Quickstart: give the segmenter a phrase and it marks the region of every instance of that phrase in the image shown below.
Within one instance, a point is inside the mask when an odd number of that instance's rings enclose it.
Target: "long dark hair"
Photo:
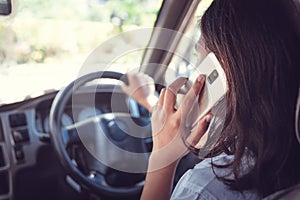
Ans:
[[[215,0],[203,16],[201,22],[201,29],[207,48],[216,54],[227,75],[229,91],[227,95],[227,114],[225,122],[225,127],[216,146],[215,151],[231,152],[234,156],[233,162],[225,166],[213,165],[213,167],[231,169],[235,179],[216,175],[220,179],[232,189],[240,191],[254,190],[263,197],[276,191],[293,185],[300,181],[300,146],[297,141],[294,130],[296,102],[299,84],[300,52],[300,43],[287,15],[283,10],[280,0]],[[242,170],[248,162],[248,170]],[[245,159],[250,161],[245,163]]]

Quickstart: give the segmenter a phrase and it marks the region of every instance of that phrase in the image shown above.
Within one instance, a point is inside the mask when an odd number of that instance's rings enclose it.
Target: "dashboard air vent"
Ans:
[[[2,124],[1,117],[0,120],[0,142],[3,141],[4,141],[4,136]]]
[[[9,115],[9,121],[11,128],[13,128],[27,125],[26,117],[24,113],[17,113],[19,114],[15,114]]]
[[[2,146],[0,146],[0,168],[5,166],[4,152],[3,151]]]

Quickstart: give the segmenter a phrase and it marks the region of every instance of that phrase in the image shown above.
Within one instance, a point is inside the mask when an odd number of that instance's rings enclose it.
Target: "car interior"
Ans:
[[[161,0],[68,0],[54,1],[32,0],[0,0],[0,92],[0,200],[51,199],[139,199],[143,188],[147,166],[147,160],[152,148],[150,112],[122,91],[121,84],[129,84],[125,74],[130,71],[139,71],[149,75],[154,79],[157,94],[177,77],[190,75],[197,61],[197,56],[194,48],[200,34],[198,23],[202,15],[213,0],[187,0],[183,1]],[[294,25],[294,29],[300,37],[300,0],[286,1],[285,9]],[[183,173],[202,160],[189,152],[181,161],[177,169],[174,182],[178,182]],[[285,192],[281,192],[267,199],[298,199],[299,186]],[[294,124],[299,128],[299,117]],[[299,116],[299,109],[295,114]]]

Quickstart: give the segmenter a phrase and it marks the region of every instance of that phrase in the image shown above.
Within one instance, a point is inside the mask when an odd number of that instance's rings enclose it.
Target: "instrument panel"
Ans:
[[[134,99],[128,98],[125,94],[119,93],[114,94],[107,92],[94,94],[90,98],[88,93],[84,93],[78,94],[69,101],[65,108],[61,123],[62,123],[62,126],[68,126],[73,124],[87,119],[93,117],[95,117],[102,114],[115,112],[124,113],[130,113],[132,116],[137,117],[141,116],[141,113],[144,113],[144,110],[140,110],[140,108]],[[36,108],[35,123],[36,128],[38,132],[43,133],[50,133],[49,124],[49,119],[51,107],[53,99],[49,99],[38,104]],[[93,98],[93,101],[90,100]]]

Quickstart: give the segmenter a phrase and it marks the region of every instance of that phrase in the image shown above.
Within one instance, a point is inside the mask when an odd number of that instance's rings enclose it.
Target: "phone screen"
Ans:
[[[200,98],[199,107],[197,112],[197,116],[193,119],[193,128],[201,118],[211,110],[214,105],[223,98],[227,91],[227,82],[225,73],[214,53],[209,53],[206,57],[194,70],[189,78],[189,82],[188,85],[192,85],[200,74],[204,74],[206,77],[205,84],[198,98]],[[185,96],[181,95],[177,99],[179,105]]]

